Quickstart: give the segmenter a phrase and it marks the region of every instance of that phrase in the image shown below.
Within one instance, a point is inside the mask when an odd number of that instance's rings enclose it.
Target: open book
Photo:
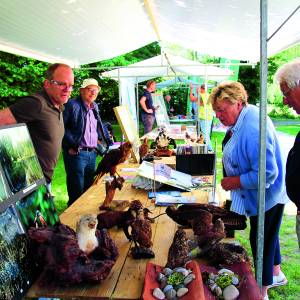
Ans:
[[[174,170],[168,166],[164,164],[160,164],[156,163],[155,164],[145,161],[140,165],[137,171],[137,175],[143,177],[165,184],[179,188],[185,190],[190,191],[194,188],[191,175],[187,174]]]

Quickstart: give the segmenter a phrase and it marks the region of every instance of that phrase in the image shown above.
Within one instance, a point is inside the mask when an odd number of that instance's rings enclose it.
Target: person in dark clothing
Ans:
[[[168,116],[173,116],[174,114],[174,109],[171,102],[171,97],[170,95],[166,95],[165,98],[166,102],[165,103]]]
[[[279,83],[280,87],[283,97],[283,103],[288,106],[293,108],[300,115],[300,59],[296,59],[280,67],[276,72],[275,77]],[[298,239],[298,245],[300,249],[300,192],[299,188],[300,168],[300,132],[298,132],[295,141],[294,145],[290,151],[288,155],[286,169],[286,187],[287,193],[291,201],[295,203],[297,207],[296,224],[296,231]]]
[[[74,79],[73,71],[70,66],[63,64],[57,63],[49,66],[45,74],[45,78],[42,90],[32,95],[21,98],[14,104],[0,112],[0,125],[6,125],[20,123],[26,123],[40,164],[47,183],[49,191],[51,190],[51,181],[54,169],[57,163],[61,147],[61,144],[64,133],[64,127],[62,114],[63,104],[67,102],[73,89]]]
[[[152,98],[151,93],[155,91],[156,87],[156,85],[155,81],[151,80],[149,81],[148,81],[146,85],[146,89],[140,100],[140,103],[142,110],[141,112],[142,122],[144,126],[144,134],[148,133],[148,132],[152,131],[153,126],[155,119],[155,107],[153,106],[153,102]]]
[[[64,163],[67,177],[67,187],[69,198],[68,207],[89,188],[93,182],[96,165],[96,159],[97,153],[104,154],[112,142],[106,129],[103,125],[99,113],[98,105],[94,102],[100,90],[100,87],[95,79],[90,78],[83,81],[80,90],[80,96],[71,100],[65,105],[64,116],[65,134],[62,142]]]

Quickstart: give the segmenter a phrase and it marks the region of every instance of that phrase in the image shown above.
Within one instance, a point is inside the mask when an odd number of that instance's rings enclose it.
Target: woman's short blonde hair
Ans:
[[[233,104],[241,100],[243,105],[247,105],[248,101],[248,95],[244,87],[241,83],[233,81],[229,81],[227,82],[223,82],[217,85],[212,91],[209,98],[209,102],[210,102],[213,108],[215,108],[219,102],[225,100]]]

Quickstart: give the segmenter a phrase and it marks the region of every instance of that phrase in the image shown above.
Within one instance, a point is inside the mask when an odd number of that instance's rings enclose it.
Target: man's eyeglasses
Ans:
[[[96,94],[101,90],[100,86],[99,88],[87,88],[85,89],[89,91],[88,92],[95,94]]]
[[[57,86],[60,90],[64,90],[71,91],[73,90],[73,85],[67,85],[66,83],[54,80],[50,80],[50,84],[51,83]]]

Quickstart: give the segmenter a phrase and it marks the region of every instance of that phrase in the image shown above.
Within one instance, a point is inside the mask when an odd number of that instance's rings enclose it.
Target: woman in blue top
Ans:
[[[214,88],[210,96],[210,100],[217,117],[225,126],[229,126],[228,130],[223,142],[223,157],[224,177],[221,182],[223,189],[231,191],[231,195],[232,203],[231,210],[237,213],[250,217],[250,241],[253,257],[256,258],[257,216],[258,190],[259,148],[259,109],[255,106],[247,104],[248,96],[243,84],[236,82],[226,82],[220,84]],[[276,134],[276,132],[271,120],[267,117],[266,144],[266,178],[264,247],[262,285],[262,294],[264,299],[268,299],[267,290],[271,287],[286,284],[287,280],[280,268],[281,259],[279,241],[279,230],[283,213],[284,205],[288,200],[285,193],[284,182],[284,168],[282,154]]]

